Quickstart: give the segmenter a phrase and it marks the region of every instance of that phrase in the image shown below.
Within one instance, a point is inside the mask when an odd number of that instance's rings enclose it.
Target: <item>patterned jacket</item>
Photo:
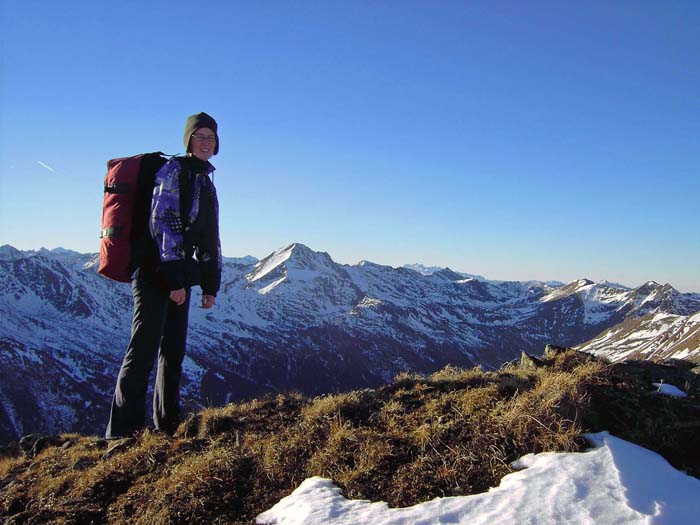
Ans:
[[[157,272],[170,290],[174,290],[199,284],[205,294],[216,295],[220,287],[222,263],[218,221],[219,215],[216,190],[209,176],[215,169],[211,164],[192,157],[177,157],[169,160],[156,174],[150,213],[149,228],[158,250],[160,262]]]

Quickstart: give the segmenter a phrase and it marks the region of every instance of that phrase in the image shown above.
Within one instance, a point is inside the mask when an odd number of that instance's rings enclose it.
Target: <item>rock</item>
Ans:
[[[33,433],[25,436],[20,439],[19,444],[20,449],[26,454],[30,454],[34,446],[38,440],[45,436],[41,434],[37,433]]]
[[[77,440],[72,439],[68,439],[61,445],[61,449],[66,450],[74,446],[77,442]]]
[[[547,344],[545,348],[543,356],[546,358],[552,358],[571,349],[570,348],[548,344]]]
[[[541,367],[546,364],[542,359],[531,355],[524,352],[522,352],[520,362],[520,366],[527,369],[532,369]]]
[[[91,466],[92,466],[93,462],[91,459],[84,457],[82,458],[78,458],[72,466],[72,470],[81,471],[85,470]]]
[[[193,438],[198,437],[201,420],[201,416],[198,414],[190,414],[183,423],[179,426],[179,431],[176,435],[177,437],[188,438]]]
[[[134,438],[129,437],[126,438],[111,440],[108,447],[106,452],[103,454],[102,458],[103,460],[108,459],[116,455],[124,452],[130,448],[136,441]]]
[[[57,437],[51,436],[40,436],[34,443],[30,451],[30,456],[34,457],[42,451],[49,447],[54,446],[59,446],[63,444],[63,440]]]

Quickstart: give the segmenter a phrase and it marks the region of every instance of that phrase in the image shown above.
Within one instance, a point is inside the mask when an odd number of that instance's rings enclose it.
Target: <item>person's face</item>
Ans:
[[[207,161],[213,156],[216,146],[216,135],[210,128],[199,128],[191,135],[190,146],[191,153],[200,160]]]

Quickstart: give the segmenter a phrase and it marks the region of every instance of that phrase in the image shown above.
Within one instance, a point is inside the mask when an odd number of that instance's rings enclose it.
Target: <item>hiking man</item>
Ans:
[[[145,425],[145,400],[150,372],[157,357],[157,371],[153,401],[153,419],[156,430],[172,435],[180,422],[179,385],[186,344],[189,305],[192,286],[200,285],[202,290],[201,307],[207,309],[213,306],[220,286],[222,264],[218,220],[218,201],[215,188],[209,176],[215,169],[208,160],[220,150],[216,121],[204,112],[187,117],[184,139],[187,156],[171,158],[156,174],[150,210],[146,252],[132,275],[133,313],[131,336],[117,380],[105,436],[108,440],[129,437]]]

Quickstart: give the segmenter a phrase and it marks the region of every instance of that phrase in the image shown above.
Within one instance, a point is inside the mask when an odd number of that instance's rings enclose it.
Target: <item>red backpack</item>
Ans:
[[[135,268],[135,252],[143,252],[143,246],[150,236],[148,229],[148,220],[154,184],[155,174],[168,161],[162,152],[154,152],[123,158],[109,160],[107,164],[108,169],[104,184],[104,196],[102,210],[102,228],[100,236],[100,259],[98,271],[101,275],[120,282],[130,282],[132,273]]]

